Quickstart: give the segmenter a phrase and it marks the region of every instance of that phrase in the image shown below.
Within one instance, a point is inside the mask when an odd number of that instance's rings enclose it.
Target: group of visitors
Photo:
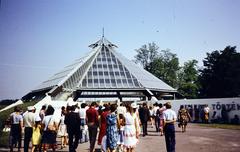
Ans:
[[[11,127],[9,141],[10,151],[12,152],[14,147],[18,146],[18,151],[20,151],[21,145],[22,133],[24,133],[24,152],[28,152],[29,148],[29,144],[32,140],[32,152],[36,150],[37,148],[41,148],[42,145],[43,147],[44,152],[48,146],[52,147],[54,152],[55,148],[52,146],[54,145],[55,146],[56,141],[56,137],[55,133],[50,132],[47,128],[51,126],[57,126],[52,118],[54,112],[54,108],[50,106],[47,107],[49,108],[45,111],[44,109],[44,116],[40,117],[43,111],[44,107],[39,115],[36,115],[35,112],[36,109],[32,106],[29,106],[26,113],[22,113],[21,109],[17,106],[14,109],[14,111],[10,116]]]
[[[37,115],[36,110],[33,106],[29,106],[27,112],[23,113],[19,107],[17,106],[14,111],[10,116],[11,123],[10,140],[10,151],[13,151],[14,147],[18,146],[18,151],[20,151],[21,145],[22,134],[24,134],[24,152],[28,152],[30,141],[32,144],[31,152],[38,151],[46,151],[49,149],[56,150],[57,146],[56,142],[57,136],[61,136],[61,149],[69,145],[69,152],[75,152],[79,143],[85,142],[89,141],[90,145],[89,148],[91,152],[95,151],[95,146],[96,138],[99,145],[101,145],[103,151],[115,151],[117,147],[119,150],[133,151],[137,143],[140,132],[140,122],[138,114],[137,107],[128,104],[124,106],[122,105],[118,108],[116,104],[105,104],[102,106],[98,106],[94,101],[89,107],[86,103],[81,104],[81,108],[76,105],[64,107],[61,108],[61,117],[57,118],[54,114],[55,109],[51,105],[45,106],[45,104]],[[97,140],[98,127],[100,130]],[[89,138],[85,136],[89,134]]]
[[[28,111],[23,114],[22,115],[19,107],[15,107],[15,111],[10,115],[11,119],[10,147],[10,151],[13,151],[13,146],[18,145],[18,149],[20,152],[21,144],[21,135],[24,131],[24,152],[28,152],[30,142],[32,142],[32,152],[36,150],[45,152],[49,149],[55,151],[57,147],[56,142],[57,136],[61,136],[61,148],[68,146],[70,152],[75,152],[79,144],[80,143],[89,141],[89,152],[95,152],[95,143],[101,146],[102,151],[106,152],[107,151],[113,152],[117,150],[120,151],[133,152],[138,142],[141,133],[143,138],[148,135],[147,127],[149,119],[152,123],[152,128],[155,123],[156,132],[159,132],[161,136],[165,134],[165,138],[167,151],[175,151],[175,131],[174,124],[177,120],[180,120],[180,124],[184,126],[187,123],[183,119],[184,108],[182,107],[179,111],[178,118],[175,112],[171,109],[171,105],[168,101],[165,105],[155,103],[152,108],[148,108],[146,102],[139,106],[135,103],[123,103],[119,106],[116,104],[105,104],[102,106],[98,106],[96,102],[92,102],[89,106],[83,102],[80,107],[74,105],[61,108],[61,117],[58,118],[53,115],[55,110],[51,105],[46,106],[44,105],[38,114],[34,113],[36,109],[32,106],[28,107]],[[185,127],[182,131],[186,131]]]
[[[90,151],[91,152],[95,151],[94,150],[96,139],[97,139],[97,145],[101,145],[102,151],[106,152],[107,151],[113,152],[118,148],[119,151],[123,151],[132,152],[136,146],[139,137],[140,131],[140,127],[139,118],[135,106],[128,104],[124,106],[121,104],[118,108],[116,104],[105,104],[97,110],[96,107],[97,106],[95,102],[93,102],[90,107],[86,112],[86,120],[88,128],[89,133]],[[100,128],[98,136],[98,140],[97,137],[97,131],[98,127]]]

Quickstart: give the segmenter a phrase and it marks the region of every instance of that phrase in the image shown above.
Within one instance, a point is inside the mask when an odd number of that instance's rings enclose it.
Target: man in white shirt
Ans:
[[[86,112],[87,108],[86,108],[87,106],[84,102],[83,104],[82,102],[81,107],[79,111],[80,121],[81,121],[80,128],[80,141],[81,143],[86,142],[88,141],[87,132],[88,131],[85,126],[86,126]]]
[[[153,109],[153,113],[155,124],[156,132],[159,132],[159,126],[160,128],[159,124],[159,121],[157,116],[155,115],[157,115],[157,111],[159,108],[159,106],[157,102],[155,104],[154,102]]]
[[[35,108],[32,106],[30,106],[26,109],[28,109],[28,113],[27,111],[23,118],[23,123],[25,128],[24,129],[24,152],[28,152],[29,146],[30,141],[31,141],[33,129],[32,127],[34,126],[35,122]]]
[[[164,124],[165,138],[167,152],[175,152],[175,147],[176,143],[175,138],[175,130],[174,123],[176,122],[177,118],[176,112],[171,109],[171,104],[172,103],[168,102],[164,105],[166,106],[166,110],[163,113]]]

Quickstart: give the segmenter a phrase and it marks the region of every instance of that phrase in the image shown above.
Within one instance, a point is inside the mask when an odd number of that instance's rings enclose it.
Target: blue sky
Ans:
[[[10,98],[11,99],[20,98],[48,78],[76,59],[87,53],[90,49],[88,45],[100,39],[102,34],[103,26],[105,30],[105,37],[113,43],[119,46],[118,51],[131,60],[133,59],[136,54],[134,50],[139,48],[144,44],[151,42],[155,42],[161,49],[170,49],[172,53],[176,53],[179,59],[181,64],[189,60],[194,59],[199,60],[199,66],[202,66],[202,61],[206,56],[206,52],[210,52],[223,49],[228,45],[240,47],[240,8],[240,0],[198,0],[193,1],[187,0],[85,0],[18,0],[1,0],[0,13],[0,99]]]

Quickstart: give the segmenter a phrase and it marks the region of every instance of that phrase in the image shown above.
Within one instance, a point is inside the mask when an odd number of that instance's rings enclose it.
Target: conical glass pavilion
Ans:
[[[23,100],[35,98],[43,98],[46,94],[57,100],[65,100],[69,97],[73,97],[74,101],[80,98],[110,98],[110,97],[122,99],[123,98],[135,98],[137,97],[145,99],[146,98],[150,99],[154,96],[158,99],[165,95],[174,95],[177,91],[173,88],[147,71],[137,65],[123,56],[117,51],[116,52],[117,46],[110,42],[103,36],[100,40],[95,43],[90,45],[91,51],[85,56],[77,60],[73,63],[54,75],[46,81],[45,81],[22,98]]]

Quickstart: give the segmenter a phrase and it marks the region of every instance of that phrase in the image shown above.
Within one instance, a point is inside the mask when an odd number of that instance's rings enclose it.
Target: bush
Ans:
[[[0,147],[9,147],[9,132],[4,132],[0,131]]]

